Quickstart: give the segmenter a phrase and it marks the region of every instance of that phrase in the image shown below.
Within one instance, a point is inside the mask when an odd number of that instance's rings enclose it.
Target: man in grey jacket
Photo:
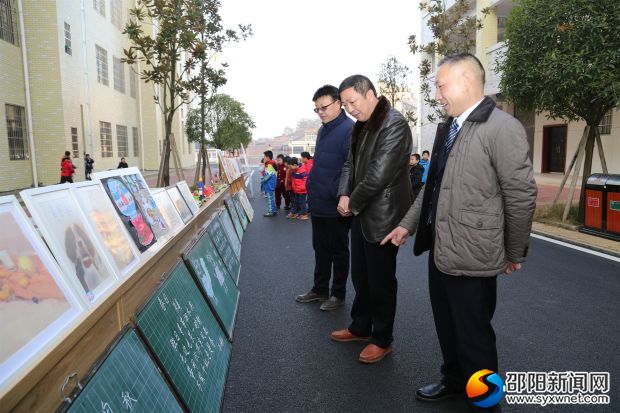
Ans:
[[[466,52],[446,57],[440,64],[436,77],[436,99],[450,117],[447,122],[438,126],[428,178],[423,192],[400,223],[382,242],[401,246],[409,235],[417,231],[414,247],[415,256],[428,250],[429,291],[436,329],[443,357],[441,381],[418,389],[415,398],[424,401],[436,401],[463,394],[468,379],[480,369],[498,370],[495,334],[491,323],[496,303],[496,276],[504,272],[509,274],[520,269],[526,257],[537,191],[530,159],[525,131],[519,121],[495,107],[495,103],[483,94],[484,69],[476,57]]]
[[[385,97],[377,97],[374,86],[366,76],[353,75],[342,82],[339,88],[340,95],[347,112],[357,119],[353,128],[348,158],[343,167],[338,192],[339,202],[336,210],[343,216],[353,216],[351,230],[351,277],[356,294],[351,311],[352,322],[347,329],[331,332],[331,338],[335,341],[371,341],[358,356],[362,363],[376,363],[392,351],[391,345],[396,305],[397,282],[395,277],[398,245],[380,245],[380,241],[400,222],[411,205],[412,197],[408,162],[412,147],[411,132],[407,122],[401,113],[392,108]]]

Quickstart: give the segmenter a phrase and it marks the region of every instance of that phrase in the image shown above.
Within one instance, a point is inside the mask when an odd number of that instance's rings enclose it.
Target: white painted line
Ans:
[[[593,255],[597,256],[614,261],[620,262],[620,258],[607,254],[596,251],[576,245],[568,243],[551,238],[537,234],[531,233],[531,237],[536,238],[553,243],[570,248]]]

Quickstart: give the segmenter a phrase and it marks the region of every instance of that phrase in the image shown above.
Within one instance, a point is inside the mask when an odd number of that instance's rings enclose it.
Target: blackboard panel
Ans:
[[[137,325],[175,389],[191,412],[218,412],[220,409],[231,350],[231,345],[225,335],[184,264],[179,263],[153,295],[139,311],[136,318]],[[164,411],[159,408],[153,411]]]
[[[125,411],[150,413],[155,411],[168,412],[184,412],[175,396],[133,328],[126,327],[121,333],[119,337],[93,369],[86,384],[71,404],[64,403],[60,410],[73,413],[84,412],[121,412]]]
[[[221,222],[229,237],[229,239],[234,240],[236,237],[236,241],[233,243],[238,243],[238,251],[237,256],[240,256],[241,246],[241,240],[234,224],[231,217],[226,208],[223,208],[218,215]]]
[[[183,258],[192,274],[201,288],[215,314],[222,326],[229,339],[232,340],[237,307],[239,298],[239,291],[233,279],[228,272],[206,230],[199,235],[195,243],[188,248],[183,254]]]
[[[239,199],[239,195],[240,194],[236,193],[232,196],[232,201],[235,208],[241,220],[242,225],[245,231],[249,222],[249,218],[246,213],[241,204],[241,202]]]
[[[237,285],[240,271],[240,263],[232,247],[229,239],[217,216],[214,216],[207,225],[207,230],[223,262]]]
[[[227,210],[233,222],[238,235],[240,240],[243,240],[244,228],[241,222],[240,218],[234,206],[230,197],[227,197],[224,201]]]

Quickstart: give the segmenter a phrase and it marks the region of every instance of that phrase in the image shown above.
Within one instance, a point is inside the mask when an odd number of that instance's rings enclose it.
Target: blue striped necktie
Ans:
[[[454,118],[451,124],[448,136],[445,143],[445,150],[446,154],[449,153],[453,145],[458,134],[459,129],[458,125],[457,120],[458,119]]]

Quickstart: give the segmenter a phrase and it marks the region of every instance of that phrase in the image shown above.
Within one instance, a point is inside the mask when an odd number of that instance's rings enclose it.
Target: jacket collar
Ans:
[[[330,132],[338,126],[347,119],[347,116],[343,108],[340,113],[336,118],[329,122],[325,123],[322,125],[326,132]]]
[[[476,122],[486,122],[495,108],[496,104],[490,97],[486,96],[483,100],[474,110],[468,117],[465,121]]]
[[[381,96],[373,112],[367,121],[363,122],[357,121],[354,126],[353,135],[354,136],[358,135],[361,131],[362,128],[372,132],[379,130],[391,108],[389,101],[383,96]]]

